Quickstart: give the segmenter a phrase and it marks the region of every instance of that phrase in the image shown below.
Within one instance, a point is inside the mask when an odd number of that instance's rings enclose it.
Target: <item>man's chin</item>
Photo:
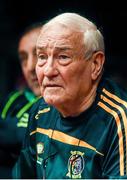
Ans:
[[[59,98],[54,95],[55,96],[51,95],[53,96],[49,95],[44,95],[44,98],[45,102],[49,104],[50,105],[55,106],[59,104],[60,104],[60,98]]]

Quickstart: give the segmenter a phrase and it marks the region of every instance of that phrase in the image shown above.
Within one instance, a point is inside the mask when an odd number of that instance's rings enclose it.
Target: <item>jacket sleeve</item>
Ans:
[[[118,129],[117,124],[116,126],[115,120],[113,124],[112,122],[112,127],[110,129],[109,135],[107,139],[107,143],[106,146],[107,150],[106,151],[102,168],[102,175],[104,179],[127,179],[126,161],[126,142],[126,138],[123,130],[124,128],[121,124],[121,128]],[[121,135],[120,133],[121,131]]]
[[[18,160],[13,168],[12,173],[12,177],[15,179],[31,179],[36,178],[36,152],[35,147],[36,149],[35,141],[35,137],[31,136],[33,137],[30,136],[31,131],[32,131],[36,129],[36,121],[34,121],[34,117],[36,112],[36,110],[35,108],[37,107],[36,102],[35,104],[31,110],[30,112],[29,121],[25,137],[23,144],[23,146],[19,157]]]

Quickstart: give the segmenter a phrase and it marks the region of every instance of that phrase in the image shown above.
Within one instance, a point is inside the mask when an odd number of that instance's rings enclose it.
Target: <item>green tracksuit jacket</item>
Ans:
[[[95,178],[97,179],[101,178],[114,179],[127,178],[127,93],[120,89],[115,83],[106,78],[101,81],[97,90],[97,94],[95,102],[93,104],[87,111],[83,112],[77,117],[69,117],[65,118],[54,108],[46,104],[40,99],[34,106],[31,113],[27,134],[21,154],[13,170],[13,178],[36,178],[43,179],[41,178],[52,179],[76,179],[80,178],[84,179],[88,178],[91,179]]]
[[[0,178],[11,178],[12,172],[12,168],[14,165],[20,152],[20,151],[26,130],[26,128],[28,124],[29,111],[31,107],[37,100],[37,99],[33,93],[27,90],[23,90],[25,91],[15,91],[9,94],[7,98],[5,100],[0,103]]]

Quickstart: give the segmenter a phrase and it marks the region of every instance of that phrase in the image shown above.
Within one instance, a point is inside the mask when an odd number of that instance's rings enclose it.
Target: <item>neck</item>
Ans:
[[[89,108],[93,103],[96,97],[96,93],[97,85],[93,85],[92,89],[90,91],[87,96],[83,97],[85,98],[80,98],[74,102],[74,101],[70,103],[67,103],[58,108],[56,108],[60,111],[63,116],[63,117],[72,116],[72,117],[77,116],[81,113]]]

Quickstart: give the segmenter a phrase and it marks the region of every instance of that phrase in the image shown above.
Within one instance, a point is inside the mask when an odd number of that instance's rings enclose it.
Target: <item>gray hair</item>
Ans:
[[[94,23],[90,21],[86,18],[79,15],[80,14],[72,13],[64,13],[57,16],[52,19],[47,23],[43,26],[43,30],[45,26],[46,27],[49,27],[47,26],[54,25],[56,23],[58,23],[63,25],[76,31],[83,32],[84,34],[84,39],[83,39],[85,47],[85,58],[88,59],[91,57],[94,52],[99,51],[100,51],[104,52],[105,50],[104,44],[104,40],[103,36],[100,31],[99,31]]]

